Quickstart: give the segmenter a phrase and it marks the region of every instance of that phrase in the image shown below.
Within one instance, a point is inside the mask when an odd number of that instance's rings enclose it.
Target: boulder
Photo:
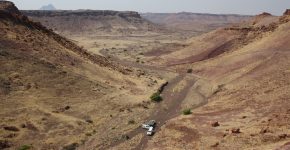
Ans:
[[[0,1],[0,10],[3,11],[10,13],[16,14],[20,15],[21,14],[17,7],[15,6],[13,2],[5,1]]]
[[[213,122],[211,125],[212,127],[216,127],[220,126],[219,122],[215,121],[217,122]]]
[[[239,128],[235,128],[231,130],[232,133],[237,134],[241,133],[240,129]]]
[[[17,132],[20,130],[16,127],[14,126],[6,126],[2,128],[4,128],[4,130],[12,131]]]

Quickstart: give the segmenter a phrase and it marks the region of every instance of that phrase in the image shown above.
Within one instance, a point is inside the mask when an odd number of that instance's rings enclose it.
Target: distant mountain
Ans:
[[[228,14],[229,15],[210,14],[192,13],[186,12],[182,12],[180,13],[145,13],[141,14],[142,17],[154,23],[156,23],[162,25],[169,28],[173,28],[186,31],[205,32],[207,32],[218,28],[237,23],[242,22],[240,21],[248,20],[251,16],[238,15],[234,15]]]
[[[21,12],[36,21],[40,22],[47,27],[56,31],[64,35],[71,34],[84,34],[84,33],[96,35],[97,34],[123,34],[121,35],[128,34],[142,34],[150,32],[156,32],[160,30],[158,25],[156,25],[142,18],[138,12],[126,11],[120,11],[98,10],[85,10],[67,11],[69,10],[64,11],[58,10],[60,11],[49,11],[34,10],[30,11],[23,11]]]
[[[45,5],[40,8],[40,10],[56,10],[56,8],[51,4],[47,4],[49,5]]]

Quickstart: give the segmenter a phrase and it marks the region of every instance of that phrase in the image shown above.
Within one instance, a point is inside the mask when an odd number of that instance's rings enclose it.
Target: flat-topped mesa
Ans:
[[[287,16],[285,15],[290,16],[290,9],[286,9],[286,10],[283,15],[285,16]]]
[[[21,14],[17,7],[15,6],[13,2],[5,1],[0,1],[0,11],[4,11],[10,13],[19,14],[20,15]]]
[[[130,11],[120,11],[102,10],[64,10],[50,11],[40,10],[36,10],[30,11],[32,10],[25,10],[27,11],[22,11],[22,13],[28,16],[37,17],[41,17],[46,16],[46,17],[65,16],[69,16],[73,15],[80,16],[118,16],[124,18],[141,18],[140,14],[138,12]]]
[[[265,17],[272,16],[272,14],[265,12],[262,13],[258,15],[255,16],[257,17]]]

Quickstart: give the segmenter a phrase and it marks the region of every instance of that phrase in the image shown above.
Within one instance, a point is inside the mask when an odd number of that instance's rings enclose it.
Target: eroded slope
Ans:
[[[128,124],[129,119],[137,122],[141,121],[151,109],[154,105],[147,102],[149,96],[158,88],[158,84],[161,84],[161,80],[156,78],[145,75],[137,77],[135,70],[127,69],[112,63],[103,57],[91,54],[68,40],[54,33],[38,23],[33,22],[25,16],[20,13],[13,3],[4,1],[0,1],[0,64],[1,68],[0,77],[0,114],[1,118],[0,125],[0,149],[4,148],[17,149],[24,145],[28,145],[36,149],[61,149],[67,145],[74,147],[83,143],[90,137],[96,138],[102,145],[115,138],[120,138],[124,130],[130,130],[136,127],[136,124]]]
[[[231,28],[215,31],[202,37],[192,40],[197,44],[192,46],[192,51],[193,57],[200,52],[195,53],[194,48],[198,48],[206,50],[205,59],[196,60],[178,65],[177,69],[185,70],[190,67],[194,73],[206,79],[214,85],[217,85],[218,89],[207,97],[208,104],[192,111],[192,114],[188,116],[180,116],[170,121],[163,127],[161,132],[150,141],[146,149],[250,149],[270,149],[289,148],[290,129],[289,124],[290,115],[289,112],[289,100],[290,96],[288,90],[290,85],[289,80],[290,51],[289,47],[290,31],[289,15],[285,12],[284,16],[278,18],[265,14],[256,17],[255,21]],[[236,44],[224,49],[227,51],[213,57],[207,58],[211,48],[207,47],[215,47],[214,44],[207,46],[208,44],[203,45],[201,38],[206,43],[209,41],[221,41],[216,44],[228,42],[227,38],[232,38],[246,31],[246,36],[240,40],[246,43]],[[206,93],[208,90],[203,90],[205,85],[201,85],[199,89]],[[232,36],[224,36],[230,34]],[[190,55],[190,51],[186,54]]]

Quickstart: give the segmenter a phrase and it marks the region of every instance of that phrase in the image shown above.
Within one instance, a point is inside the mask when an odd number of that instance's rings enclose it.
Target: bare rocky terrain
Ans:
[[[90,137],[95,136],[99,143],[95,145],[104,144],[122,137],[123,133],[138,126],[137,122],[142,122],[151,111],[155,104],[150,102],[149,98],[152,93],[156,92],[160,85],[165,81],[157,77],[146,74],[141,70],[124,67],[110,61],[106,58],[98,55],[92,54],[65,38],[55,33],[38,23],[32,21],[20,13],[13,3],[0,1],[0,60],[1,64],[0,85],[0,103],[1,109],[0,114],[1,118],[0,127],[0,149],[19,149],[27,147],[34,149],[68,149],[83,144]],[[136,123],[128,124],[131,119]]]
[[[152,22],[163,26],[167,28],[184,31],[185,33],[189,32],[193,32],[197,34],[205,33],[214,30],[218,28],[223,27],[242,22],[248,20],[251,16],[242,15],[226,14],[209,14],[195,13],[185,12],[182,12],[178,13],[145,13],[141,14],[142,17]]]
[[[62,34],[76,34],[89,35],[97,34],[98,36],[111,35],[129,35],[133,33],[141,35],[144,34],[149,34],[155,31],[162,30],[159,26],[152,23],[142,18],[139,13],[131,11],[126,11],[122,12],[118,11],[102,10],[75,10],[71,11],[63,10],[52,11],[38,10],[39,11],[33,10],[31,11],[28,10],[24,11],[20,11],[25,15],[30,17],[34,20],[40,22],[47,27],[56,31]]]
[[[153,15],[149,19],[135,12],[99,11],[88,10],[74,11],[20,11],[10,2],[0,1],[0,118],[0,149],[78,149],[82,150],[101,149],[223,149],[289,149],[290,132],[289,73],[290,10],[285,11],[284,16],[276,16],[266,13],[251,17],[247,16],[216,15],[181,13],[172,17],[178,25],[164,28],[165,23],[155,24]],[[139,125],[149,119],[154,119],[158,123],[153,137],[145,136],[145,132]],[[163,100],[157,103],[150,100],[150,96],[159,90]],[[194,22],[197,15],[206,29],[200,29],[200,25]],[[179,20],[188,20],[185,26]],[[186,35],[184,31],[190,31]]]

